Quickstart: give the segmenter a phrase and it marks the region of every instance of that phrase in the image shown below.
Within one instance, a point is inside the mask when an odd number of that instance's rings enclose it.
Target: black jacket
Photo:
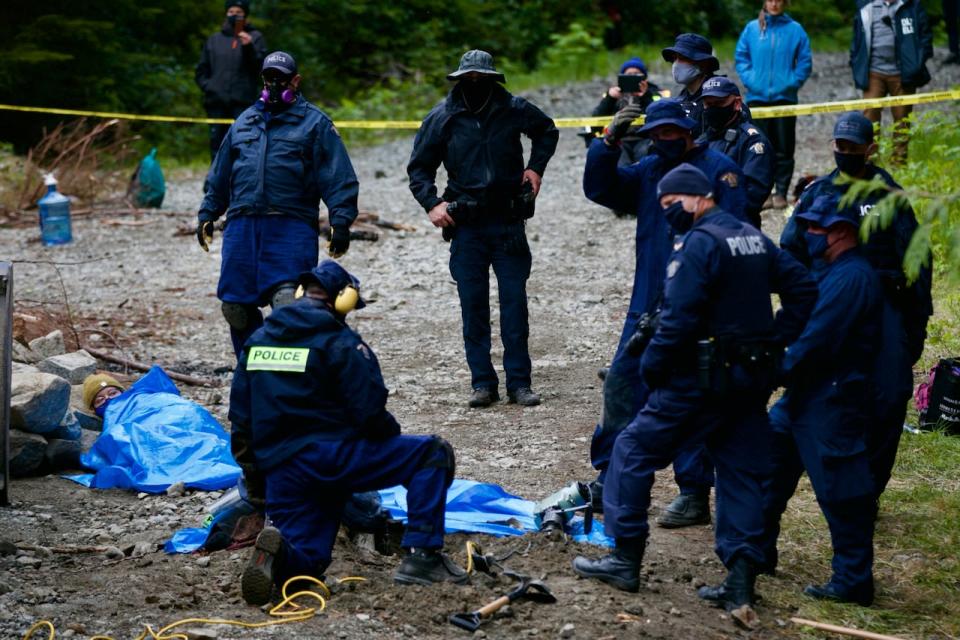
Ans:
[[[443,201],[453,201],[463,196],[492,207],[515,196],[521,188],[523,171],[528,168],[542,176],[557,146],[559,133],[552,119],[526,100],[512,95],[499,85],[495,84],[489,105],[478,114],[471,113],[465,105],[459,87],[455,87],[445,99],[434,107],[424,120],[416,136],[407,169],[411,191],[424,210],[429,211]],[[443,198],[438,196],[436,174],[441,162],[447,171],[448,179]],[[524,165],[521,133],[532,139],[531,159]]]
[[[894,22],[895,45],[902,83],[913,89],[927,84],[932,79],[924,63],[933,56],[932,41],[932,33],[927,15],[919,0],[904,0],[902,6],[897,10]],[[869,78],[871,47],[871,30],[872,26],[871,11],[872,0],[858,0],[857,4],[858,10],[855,16],[853,26],[853,37],[850,50],[850,63],[853,73],[854,81],[858,89],[865,90],[869,87]]]
[[[202,47],[200,60],[195,71],[195,81],[204,94],[204,106],[238,104],[251,105],[257,98],[261,88],[260,75],[261,67],[266,54],[266,43],[260,31],[247,23],[245,30],[252,38],[251,44],[243,46],[235,39],[232,29],[225,24],[220,31],[210,36]]]

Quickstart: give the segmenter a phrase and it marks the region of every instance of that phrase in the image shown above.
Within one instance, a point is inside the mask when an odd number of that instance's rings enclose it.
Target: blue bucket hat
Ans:
[[[638,134],[646,134],[653,129],[666,125],[674,125],[687,130],[693,130],[696,125],[695,121],[688,117],[680,101],[676,99],[669,98],[652,102],[647,108],[645,114],[645,124],[638,130]]]
[[[860,217],[857,211],[853,207],[839,208],[840,198],[836,195],[821,195],[816,198],[810,207],[801,213],[797,214],[798,219],[814,223],[824,228],[828,228],[839,223],[847,223],[859,229]]]
[[[662,49],[663,60],[673,63],[677,56],[681,55],[696,62],[710,61],[706,71],[713,72],[719,69],[719,60],[712,55],[713,47],[709,40],[699,34],[689,33],[677,35],[674,46]]]
[[[836,140],[846,140],[860,145],[873,143],[874,137],[874,130],[873,123],[861,113],[857,112],[850,112],[840,116],[835,125],[833,132],[833,138]]]
[[[470,50],[461,57],[459,68],[455,71],[447,75],[447,80],[456,80],[469,73],[474,72],[493,77],[498,82],[505,83],[505,76],[495,69],[492,55],[486,51],[480,50]]]
[[[619,72],[620,74],[624,74],[628,68],[635,68],[640,70],[644,76],[648,74],[647,67],[642,59],[638,57],[632,57],[624,62],[620,67]]]
[[[329,259],[325,259],[313,269],[301,273],[298,278],[298,284],[304,286],[311,283],[319,284],[333,300],[347,286],[360,290],[360,280],[348,272],[336,261]],[[354,309],[361,309],[367,305],[361,296]]]
[[[702,171],[690,163],[682,163],[669,171],[660,181],[657,186],[657,195],[658,199],[666,195],[678,194],[708,196],[712,195],[712,186],[710,181]]]
[[[701,97],[727,97],[731,95],[740,96],[741,92],[735,83],[728,78],[721,76],[716,76],[708,79],[702,84],[701,93]]]

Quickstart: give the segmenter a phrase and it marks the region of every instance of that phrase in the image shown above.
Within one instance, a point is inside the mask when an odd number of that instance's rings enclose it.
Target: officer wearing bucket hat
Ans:
[[[198,214],[197,241],[206,252],[213,237],[215,220],[226,214],[217,297],[222,301],[221,310],[229,326],[235,354],[238,358],[246,339],[264,323],[260,308],[269,305],[273,308],[292,302],[297,274],[316,265],[318,258],[318,217],[321,198],[328,209],[331,235],[327,248],[332,257],[339,257],[349,249],[350,227],[357,216],[358,181],[343,142],[331,119],[300,94],[301,79],[294,56],[280,50],[265,57],[262,72],[263,87],[260,98],[233,123],[210,169],[205,185],[205,195]]]
[[[730,589],[712,600],[730,608],[753,604],[756,569],[765,558],[760,545],[764,528],[762,501],[771,436],[765,407],[777,376],[778,357],[784,343],[798,336],[816,297],[816,287],[805,268],[750,225],[718,207],[714,194],[717,185],[695,166],[684,163],[666,173],[655,189],[660,212],[682,235],[676,239],[666,270],[660,322],[638,365],[650,393],[641,411],[616,439],[603,493],[605,533],[616,540],[614,552],[597,560],[577,556],[572,565],[578,575],[607,582],[620,589],[636,591],[649,528],[647,518],[654,472],[667,466],[686,443],[704,443],[717,468],[716,550],[729,572]],[[780,295],[782,308],[774,315],[770,294]]]
[[[764,544],[766,571],[772,571],[777,565],[776,545],[781,518],[803,472],[807,473],[829,527],[834,551],[831,580],[821,586],[808,586],[804,592],[811,597],[870,605],[873,599],[872,546],[876,506],[866,433],[876,427],[863,409],[872,403],[871,371],[874,355],[881,350],[882,292],[879,278],[858,245],[860,215],[856,206],[840,209],[837,194],[819,196],[795,216],[797,225],[802,229],[808,255],[813,261],[819,292],[817,304],[801,336],[787,348],[782,369],[787,391],[770,412],[775,434],[773,461],[775,473],[765,504],[768,520]]]
[[[490,358],[491,342],[489,295],[489,272],[492,265],[498,283],[507,395],[510,401],[525,406],[538,405],[541,397],[531,389],[531,362],[528,349],[528,319],[526,282],[530,274],[532,259],[525,232],[525,220],[533,216],[534,204],[547,165],[556,148],[559,134],[552,120],[531,103],[504,90],[505,76],[495,69],[492,56],[483,50],[470,50],[463,55],[458,69],[446,77],[456,83],[447,97],[429,112],[417,133],[407,169],[411,191],[434,225],[443,229],[445,238],[451,240],[449,269],[456,283],[461,307],[466,357],[471,373],[470,407],[487,407],[499,399],[499,381]],[[447,170],[447,185],[440,196],[435,178],[441,163]],[[529,162],[524,161],[521,134],[532,140]]]
[[[663,49],[662,56],[665,61],[672,63],[672,73],[674,80],[683,87],[677,97],[681,102],[688,116],[696,122],[694,134],[697,138],[702,132],[702,114],[703,108],[701,91],[703,83],[714,75],[719,68],[719,61],[713,54],[713,47],[708,39],[696,33],[685,33],[677,36],[674,45]]]
[[[401,484],[408,488],[409,523],[402,543],[409,551],[394,576],[397,583],[426,585],[441,581],[464,582],[468,576],[442,553],[446,491],[453,479],[455,462],[452,447],[439,437],[400,435],[400,425],[386,408],[387,392],[374,351],[346,323],[347,314],[364,306],[358,279],[330,259],[299,276],[304,295],[293,303],[275,310],[247,342],[234,375],[230,396],[231,446],[239,463],[266,476],[266,511],[273,525],[262,530],[241,580],[242,594],[248,603],[260,605],[268,601],[273,587],[296,575],[322,576],[329,563],[344,507],[352,493],[382,489]]]

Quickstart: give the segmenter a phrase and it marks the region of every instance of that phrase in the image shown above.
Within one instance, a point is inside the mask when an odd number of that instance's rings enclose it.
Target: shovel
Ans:
[[[546,584],[540,581],[531,580],[527,577],[517,576],[520,580],[520,584],[511,591],[473,612],[453,614],[449,618],[450,623],[458,627],[471,632],[478,630],[482,622],[504,606],[519,599],[524,599],[539,603],[548,604],[555,603],[556,599],[550,591]]]

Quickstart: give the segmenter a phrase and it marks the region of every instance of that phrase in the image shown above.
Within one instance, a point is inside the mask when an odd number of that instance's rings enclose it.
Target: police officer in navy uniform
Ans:
[[[260,605],[268,601],[273,585],[281,586],[290,576],[305,575],[320,578],[328,565],[344,508],[350,494],[403,484],[408,490],[409,521],[402,545],[409,550],[395,575],[396,583],[424,585],[442,581],[465,582],[468,575],[442,554],[446,492],[454,476],[454,452],[440,437],[400,435],[400,425],[386,408],[387,394],[378,362],[370,347],[346,324],[346,313],[364,306],[357,279],[330,259],[299,276],[303,297],[274,311],[246,344],[235,372],[230,396],[231,445],[239,464],[266,477],[266,511],[272,524],[262,530],[241,580],[242,594],[248,603]]]
[[[774,155],[767,137],[745,116],[740,90],[733,81],[717,75],[703,83],[701,94],[703,105],[704,139],[711,149],[721,152],[734,160],[744,173],[747,198],[746,213],[751,224],[759,229],[761,225],[761,210],[774,185]]]
[[[876,352],[881,352],[882,292],[877,274],[858,246],[859,212],[855,206],[840,209],[838,194],[820,195],[795,216],[795,223],[802,231],[820,291],[816,306],[801,336],[787,348],[783,368],[787,391],[770,412],[776,434],[773,460],[776,472],[765,504],[769,521],[765,543],[766,569],[771,572],[777,564],[776,544],[780,519],[804,470],[808,474],[818,502],[828,524],[833,545],[832,577],[824,586],[808,586],[804,592],[815,598],[843,601],[869,606],[873,600],[872,547],[876,506],[866,441],[871,417],[864,409],[872,404],[872,362]]]
[[[591,445],[591,463],[600,473],[592,488],[598,507],[601,503],[602,485],[616,435],[632,421],[645,402],[647,390],[640,376],[638,353],[627,347],[640,328],[643,315],[655,313],[662,292],[664,275],[675,231],[666,219],[657,197],[657,184],[666,173],[682,162],[690,163],[708,175],[717,204],[735,216],[744,216],[745,198],[742,174],[734,162],[722,154],[694,142],[695,122],[687,116],[681,103],[675,99],[661,99],[648,106],[645,123],[638,132],[652,140],[653,151],[639,162],[626,167],[618,166],[620,138],[633,126],[633,116],[624,109],[615,116],[604,139],[594,141],[588,151],[584,177],[584,193],[592,201],[615,210],[635,210],[637,214],[635,272],[631,301],[617,348],[604,382],[602,418],[595,431]],[[713,469],[697,446],[681,453],[673,465],[681,493],[663,516],[666,526],[683,526],[706,523],[710,520],[709,495],[713,482]]]
[[[928,255],[916,279],[911,281],[904,271],[903,262],[912,237],[918,226],[913,210],[905,199],[898,199],[895,204],[897,211],[886,228],[872,211],[875,204],[886,193],[876,193],[851,204],[870,230],[868,239],[860,249],[878,274],[883,290],[881,347],[876,353],[873,372],[875,394],[868,405],[874,413],[867,436],[876,499],[883,493],[891,474],[913,385],[912,368],[923,352],[927,323],[933,311],[932,296],[932,256]],[[872,123],[860,113],[848,113],[838,118],[834,130],[834,152],[837,169],[811,183],[803,193],[781,236],[781,246],[807,265],[811,262],[801,227],[797,223],[798,217],[821,195],[843,196],[848,186],[834,182],[842,175],[864,180],[880,179],[893,191],[902,189],[889,174],[869,161],[877,149]]]
[[[703,131],[702,115],[703,111],[702,90],[704,83],[714,76],[719,67],[719,61],[713,54],[713,47],[708,39],[694,32],[677,35],[674,46],[662,49],[662,58],[672,64],[672,74],[674,79],[682,88],[676,98],[681,101],[688,117],[695,121],[694,138],[699,137]]]
[[[663,308],[657,330],[643,354],[640,371],[650,391],[646,404],[631,424],[617,438],[603,493],[605,532],[617,541],[614,552],[597,560],[576,557],[573,570],[582,577],[602,580],[627,591],[636,591],[648,532],[647,514],[655,471],[666,467],[686,442],[704,442],[717,468],[716,549],[730,573],[721,592],[701,594],[729,608],[752,603],[755,576],[764,559],[761,543],[764,530],[762,506],[764,482],[768,482],[771,435],[765,406],[776,381],[783,344],[798,336],[816,299],[816,287],[805,268],[756,229],[717,206],[713,182],[696,167],[683,163],[662,178],[656,190],[665,216],[681,235],[676,241],[666,269]],[[783,307],[774,315],[770,293],[778,293]]]
[[[490,358],[491,340],[489,296],[489,273],[491,265],[497,278],[508,401],[529,407],[540,403],[540,396],[531,390],[531,362],[528,349],[529,332],[526,287],[532,260],[525,232],[525,220],[533,215],[533,206],[545,169],[555,150],[560,135],[552,120],[533,104],[504,90],[504,75],[496,71],[491,54],[473,49],[462,56],[458,70],[446,76],[456,83],[445,100],[436,105],[425,118],[417,134],[407,169],[412,193],[435,226],[444,228],[444,238],[452,238],[449,269],[457,285],[461,308],[466,357],[471,373],[470,407],[486,407],[499,400],[498,379]],[[447,184],[441,198],[436,185],[437,169],[442,163],[447,171]],[[531,140],[530,162],[524,163],[521,133]]]
[[[345,254],[350,244],[349,228],[357,216],[358,181],[344,145],[330,118],[301,95],[296,62],[288,52],[273,52],[264,59],[262,74],[264,88],[260,100],[241,114],[229,130],[213,162],[205,184],[205,195],[198,214],[197,237],[202,248],[207,251],[214,232],[214,222],[226,212],[220,278],[217,293],[237,357],[248,337],[264,323],[260,308],[268,304],[274,308],[292,301],[298,274],[316,265],[318,258],[318,217],[321,198],[327,206],[332,233],[328,248],[333,258]]]

